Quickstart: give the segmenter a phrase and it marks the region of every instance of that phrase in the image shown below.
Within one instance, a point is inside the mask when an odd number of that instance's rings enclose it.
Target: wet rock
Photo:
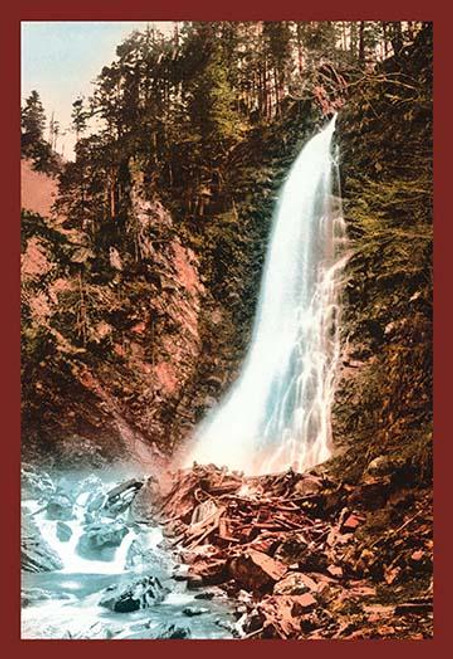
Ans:
[[[126,558],[126,569],[143,568],[151,563],[156,562],[156,555],[154,550],[145,547],[139,540],[135,539],[131,544],[128,550]]]
[[[85,492],[90,493],[90,494],[99,490],[103,488],[103,483],[101,479],[97,476],[93,474],[89,474],[91,475],[84,479],[75,487],[75,494],[76,498]]]
[[[177,565],[174,569],[172,573],[172,578],[177,581],[184,581],[188,579],[189,575],[189,566],[184,564],[182,565]]]
[[[163,601],[170,590],[163,586],[157,577],[151,576],[147,576],[126,585],[122,584],[110,586],[105,590],[101,599],[98,604],[112,611],[122,613],[131,612],[150,607]]]
[[[103,508],[107,499],[107,495],[102,489],[91,493],[87,500],[85,507],[85,518],[93,520],[96,516]]]
[[[238,629],[236,625],[232,622],[228,620],[225,620],[221,618],[219,618],[215,620],[215,624],[219,627],[224,629],[229,632],[230,632],[234,639],[235,638],[239,638],[240,634]]]
[[[23,463],[21,469],[21,487],[23,499],[31,498],[40,500],[47,499],[55,493],[55,487],[49,475],[45,471],[39,470],[27,463]]]
[[[51,497],[46,506],[46,513],[47,519],[54,520],[70,520],[74,518],[73,503],[72,499],[67,495],[61,492]]]
[[[70,526],[59,520],[56,526],[56,533],[57,537],[61,542],[65,542],[69,541],[72,536],[72,530]]]
[[[128,509],[136,495],[143,485],[143,480],[131,479],[118,485],[107,492],[106,499],[103,505],[104,512],[113,517],[124,512]]]
[[[200,607],[187,607],[183,609],[183,614],[189,617],[199,616],[210,612],[208,608]]]
[[[189,628],[179,626],[172,624],[167,626],[163,626],[157,630],[153,637],[156,639],[187,639],[191,637],[191,633]]]
[[[205,592],[199,593],[194,596],[194,599],[199,600],[211,600],[215,597],[215,593],[211,591],[207,591]]]
[[[232,559],[230,566],[230,575],[239,584],[248,590],[257,591],[262,591],[271,590],[276,582],[281,580],[287,571],[287,566],[265,554],[254,550],[250,550]]]
[[[36,588],[30,588],[21,590],[21,604],[22,608],[35,605],[40,602],[45,601],[58,599],[59,600],[69,600],[73,598],[69,593],[50,591],[44,589]]]
[[[93,523],[87,526],[85,531],[80,538],[77,545],[77,551],[80,556],[92,560],[102,560],[109,561],[113,559],[117,548],[120,546],[124,538],[129,532],[128,526],[118,521],[113,521],[106,523]]]
[[[187,578],[187,589],[192,590],[203,587],[204,583],[202,577],[195,574],[196,575],[189,575]]]
[[[41,535],[40,531],[31,517],[25,516],[22,522],[21,539],[21,566],[24,571],[38,573],[63,569],[63,564],[61,559],[58,555],[48,544]]]

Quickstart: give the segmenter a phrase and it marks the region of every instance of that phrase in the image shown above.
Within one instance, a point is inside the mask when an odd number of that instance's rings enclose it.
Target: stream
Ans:
[[[144,478],[122,472],[104,471],[85,473],[79,471],[47,473],[26,465],[22,477],[22,612],[21,623],[23,639],[136,639],[169,638],[218,639],[234,638],[238,633],[232,606],[218,588],[212,587],[188,591],[185,580],[178,576],[184,569],[166,544],[161,528],[152,521],[137,520],[133,513],[133,504]]]

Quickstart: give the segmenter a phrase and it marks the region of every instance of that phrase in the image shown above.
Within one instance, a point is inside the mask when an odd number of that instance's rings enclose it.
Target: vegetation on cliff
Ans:
[[[432,473],[432,91],[432,31],[425,28],[414,44],[381,64],[374,73],[358,81],[350,100],[341,115],[339,133],[342,150],[342,177],[345,213],[351,238],[352,256],[348,265],[345,301],[344,336],[347,347],[344,362],[344,379],[337,396],[338,434],[346,439],[346,448],[338,467],[356,478],[371,460],[381,457],[384,470],[401,469],[416,482],[430,481]]]

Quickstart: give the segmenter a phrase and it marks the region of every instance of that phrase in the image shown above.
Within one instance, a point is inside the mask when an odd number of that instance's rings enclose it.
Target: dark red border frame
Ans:
[[[449,198],[451,139],[447,118],[451,113],[449,64],[451,49],[448,39],[453,37],[447,9],[430,2],[417,7],[414,0],[380,0],[371,6],[360,1],[328,0],[303,4],[301,0],[282,0],[265,6],[258,0],[230,0],[221,4],[212,0],[133,0],[79,0],[68,6],[60,0],[15,0],[2,10],[0,49],[1,84],[2,96],[0,103],[2,142],[0,157],[2,195],[0,209],[2,222],[0,233],[4,246],[0,253],[1,362],[0,397],[2,412],[0,419],[3,445],[0,450],[2,473],[0,479],[2,511],[0,542],[2,578],[0,582],[0,647],[7,658],[26,654],[49,657],[61,655],[79,657],[81,653],[108,653],[109,657],[122,657],[128,652],[206,656],[247,655],[252,652],[272,656],[281,653],[291,657],[308,652],[310,659],[332,655],[350,657],[407,655],[413,658],[429,656],[443,657],[451,644],[448,633],[448,610],[452,568],[449,564],[449,468],[452,452],[447,432],[451,363],[448,310],[450,298],[448,259],[453,223],[449,217]],[[20,510],[19,479],[20,453],[20,281],[19,277],[20,233],[20,171],[19,167],[20,129],[20,20],[175,20],[189,20],[432,20],[434,24],[435,76],[435,455],[435,489],[436,509],[435,532],[435,639],[424,641],[255,641],[235,643],[231,641],[90,641],[20,641],[20,624],[19,518]]]

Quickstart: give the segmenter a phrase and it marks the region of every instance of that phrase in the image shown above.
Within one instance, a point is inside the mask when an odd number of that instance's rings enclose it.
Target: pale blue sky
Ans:
[[[63,129],[69,127],[72,102],[81,94],[88,96],[92,89],[91,84],[105,64],[109,64],[115,57],[116,46],[135,29],[142,29],[146,27],[146,22],[52,21],[23,21],[21,27],[21,80],[22,98],[28,96],[31,90],[36,89],[40,94],[48,119],[53,111]],[[75,137],[69,133],[60,140],[58,151],[64,150],[66,157],[71,157]],[[172,22],[153,22],[160,31],[166,32],[172,29]]]

